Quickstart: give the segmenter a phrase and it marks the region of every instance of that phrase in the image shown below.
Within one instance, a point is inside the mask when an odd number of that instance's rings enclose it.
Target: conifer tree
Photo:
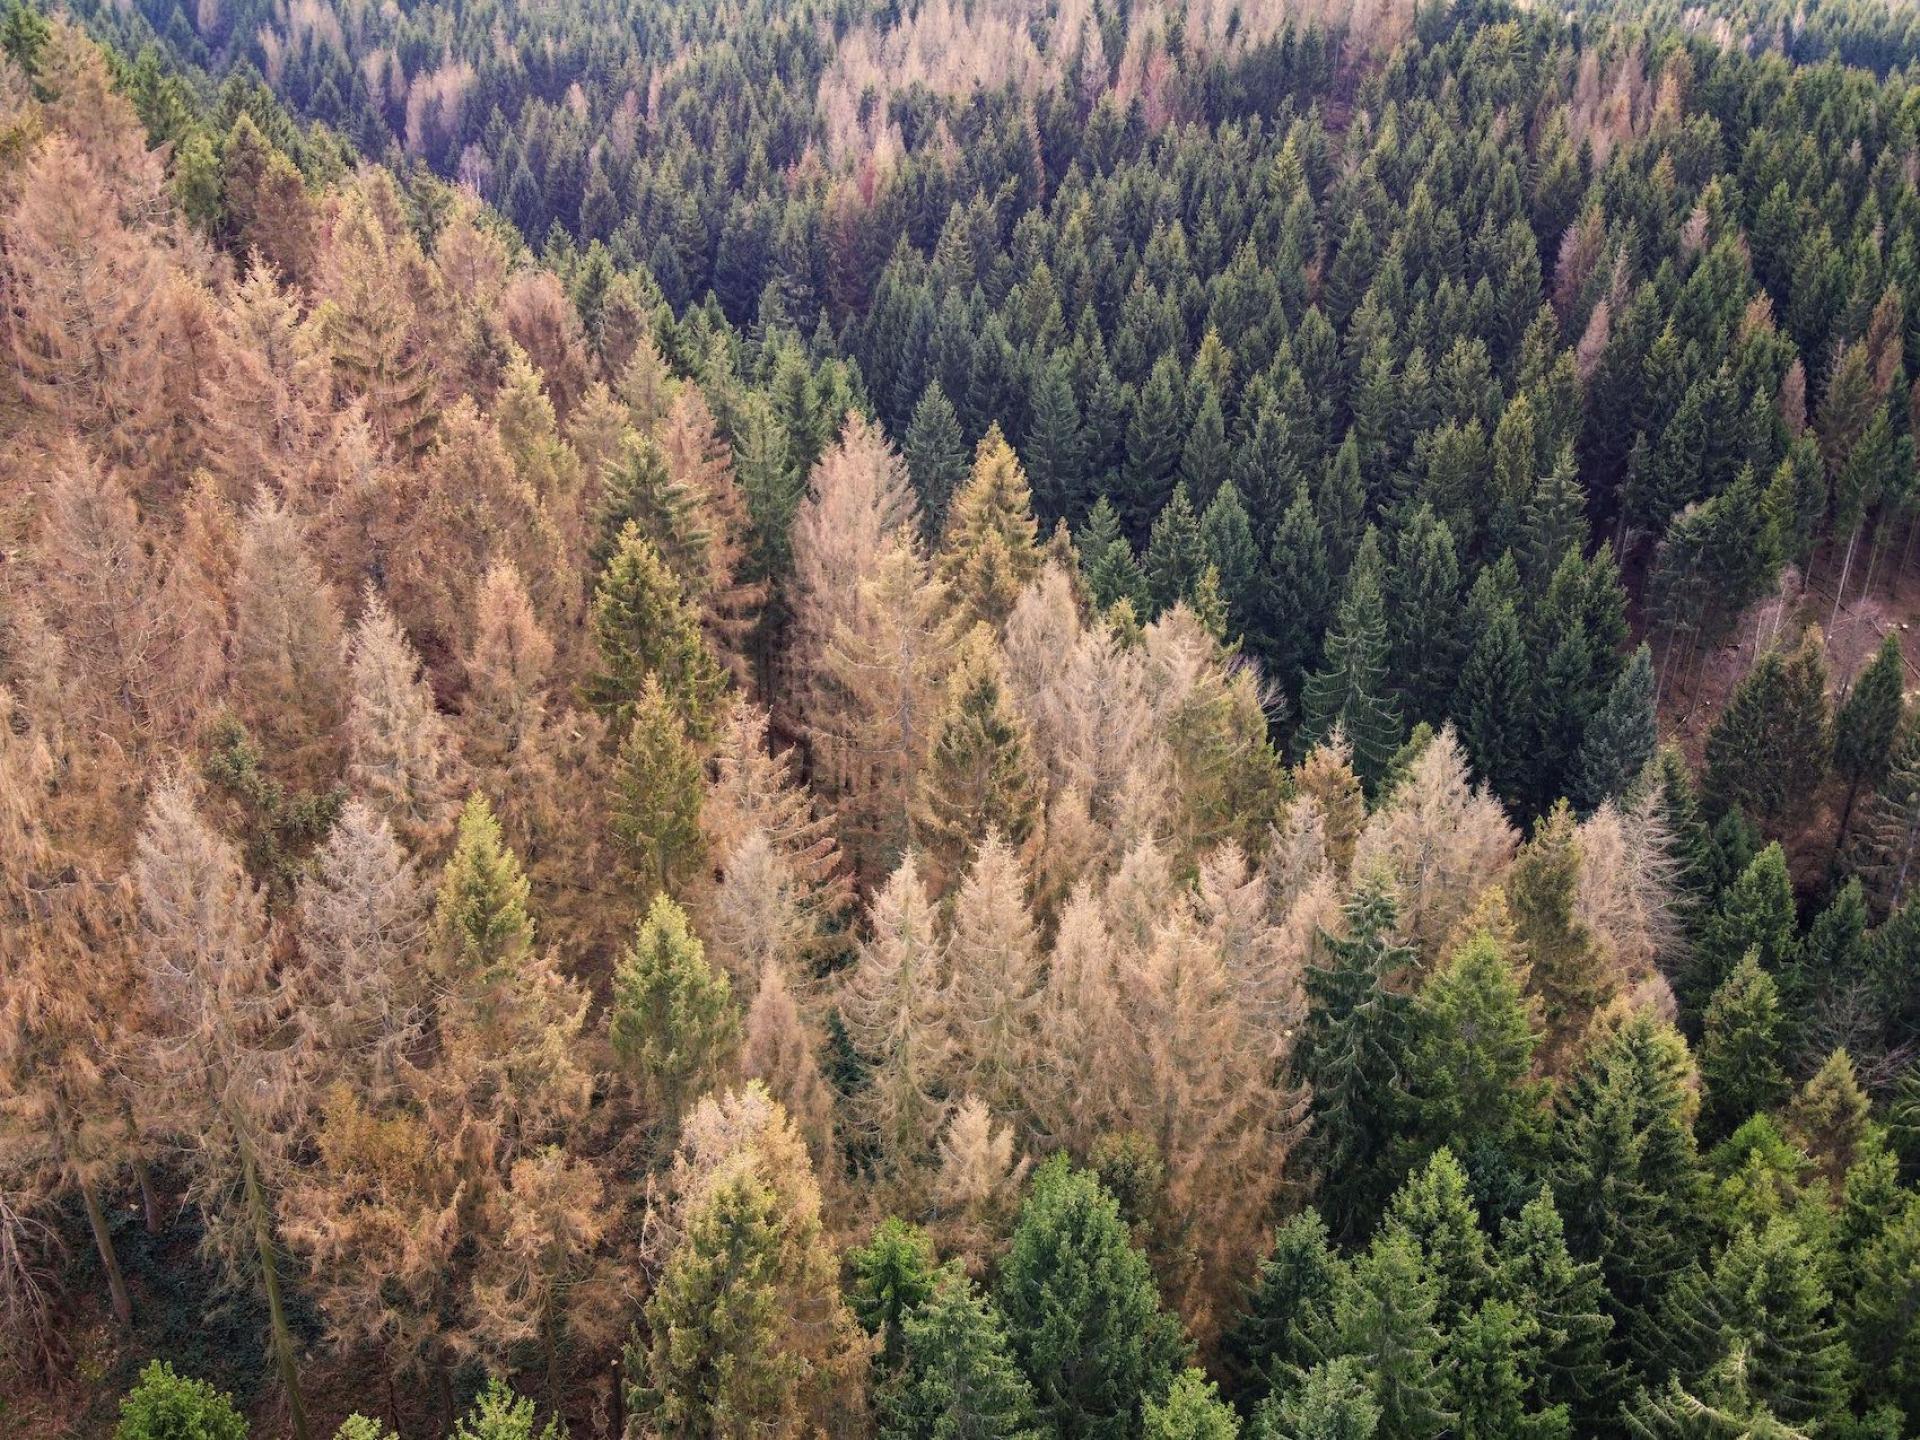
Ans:
[[[1505,1300],[1491,1300],[1467,1317],[1450,1336],[1448,1353],[1454,1392],[1458,1398],[1457,1434],[1491,1440],[1563,1440],[1571,1434],[1571,1419],[1565,1404],[1542,1405],[1531,1392],[1533,1387],[1522,1366],[1538,1328],[1533,1319]]]
[[[295,894],[303,968],[304,1005],[313,1020],[326,1067],[377,1093],[395,1080],[404,1049],[417,1036],[422,989],[409,971],[428,932],[430,893],[386,820],[362,800],[348,801]]]
[[[927,575],[925,563],[904,535],[890,538],[859,592],[857,610],[838,621],[814,679],[808,703],[814,784],[836,798],[840,830],[862,876],[875,879],[895,865],[915,837],[917,792],[942,709],[941,689],[953,664],[953,637],[946,617],[947,591]]]
[[[1364,879],[1343,907],[1344,935],[1321,934],[1317,943],[1323,958],[1306,973],[1309,1011],[1300,1067],[1313,1093],[1314,1124],[1309,1148],[1321,1178],[1320,1205],[1336,1235],[1365,1235],[1394,1187],[1391,1151],[1410,1104],[1406,1091],[1411,1023],[1408,998],[1399,986],[1413,953],[1392,943],[1398,910],[1383,879]]]
[[[1609,690],[1605,702],[1587,725],[1574,771],[1574,787],[1578,803],[1588,810],[1623,798],[1651,762],[1658,742],[1653,668],[1649,648],[1643,643],[1634,653]]]
[[[1613,1356],[1645,1358],[1657,1344],[1655,1318],[1666,1291],[1693,1260],[1699,1245],[1694,1212],[1700,1173],[1691,1125],[1693,1067],[1682,1038],[1641,1008],[1592,1039],[1587,1055],[1561,1095],[1547,1170],[1573,1254],[1599,1263],[1615,1328]]]
[[[684,588],[698,586],[706,568],[708,547],[715,541],[703,523],[698,497],[682,477],[671,474],[660,446],[653,437],[625,429],[615,452],[601,470],[598,515],[589,561],[598,575],[618,552],[625,527],[632,522]]]
[[[1849,1394],[1848,1357],[1839,1329],[1831,1317],[1831,1297],[1821,1279],[1826,1259],[1790,1219],[1776,1218],[1761,1227],[1742,1229],[1706,1272],[1696,1266],[1674,1286],[1665,1306],[1664,1325],[1681,1380],[1691,1385],[1705,1381],[1733,1346],[1745,1355],[1751,1397],[1785,1422],[1814,1429],[1839,1416]]]
[[[952,1032],[954,1090],[977,1096],[997,1115],[1016,1112],[1027,1067],[1037,1064],[1042,1042],[1037,1027],[1041,980],[1037,933],[1026,904],[1026,879],[1017,856],[997,832],[987,831],[955,893],[951,924],[944,949],[945,1001]]]
[[[645,1310],[651,1345],[645,1353],[644,1386],[633,1395],[634,1409],[664,1436],[742,1435],[803,1424],[801,1390],[808,1378],[808,1361],[788,1348],[779,1296],[794,1282],[788,1267],[811,1256],[795,1254],[777,1193],[749,1172],[724,1182],[702,1203],[666,1268]]]
[[[1886,775],[1869,799],[1848,862],[1851,869],[1858,875],[1882,914],[1898,911],[1910,892],[1920,863],[1920,725],[1909,725],[1894,747]]]
[[[1312,1367],[1301,1384],[1277,1399],[1263,1401],[1250,1434],[1265,1440],[1372,1440],[1379,1432],[1381,1408],[1374,1400],[1363,1363],[1354,1356],[1341,1356]]]
[[[1230,480],[1222,484],[1201,517],[1200,528],[1207,559],[1218,574],[1220,593],[1227,611],[1227,634],[1237,636],[1255,626],[1259,613],[1260,557],[1251,522],[1237,487]]]
[[[1782,1118],[1784,1133],[1814,1162],[1816,1173],[1837,1193],[1851,1171],[1871,1151],[1876,1133],[1867,1093],[1862,1089],[1847,1051],[1833,1051],[1788,1103]]]
[[[136,957],[128,943],[131,894],[127,886],[104,883],[91,863],[80,863],[60,845],[53,806],[61,775],[43,733],[13,726],[27,715],[0,689],[0,921],[10,937],[0,961],[0,1138],[10,1158],[15,1184],[49,1196],[78,1194],[116,1319],[123,1326],[132,1322],[133,1308],[107,1215],[107,1186],[123,1164],[142,1160],[127,1107],[127,1068],[115,1060],[115,1022],[138,1017]]]
[[[1308,1207],[1276,1227],[1271,1251],[1259,1264],[1247,1297],[1246,1310],[1226,1336],[1225,1354],[1241,1396],[1288,1392],[1313,1364],[1332,1319],[1331,1303],[1343,1265],[1329,1239],[1327,1228],[1317,1209]]]
[[[1498,801],[1469,783],[1466,764],[1450,725],[1443,725],[1439,734],[1427,737],[1412,754],[1413,742],[1397,756],[1381,789],[1382,800],[1356,844],[1353,864],[1363,875],[1379,868],[1393,877],[1401,910],[1401,933],[1431,962],[1454,940],[1457,928],[1466,920],[1484,882],[1502,875],[1512,857],[1517,837]]]
[[[543,1358],[548,1406],[557,1410],[562,1401],[563,1362],[570,1350],[604,1344],[616,1336],[623,1321],[625,1278],[611,1261],[598,1253],[611,1221],[600,1173],[590,1162],[556,1146],[548,1146],[513,1161],[502,1197],[505,1218],[497,1241],[478,1255],[470,1288],[471,1328],[479,1345],[502,1361],[531,1343]]]
[[[1386,1231],[1355,1259],[1342,1278],[1335,1295],[1330,1343],[1333,1353],[1358,1359],[1380,1412],[1378,1435],[1406,1439],[1445,1431],[1456,1419],[1445,1368],[1447,1338],[1438,1322],[1438,1287],[1410,1236]]]
[[[1127,536],[1137,543],[1145,539],[1153,518],[1160,512],[1176,478],[1182,438],[1185,434],[1183,383],[1173,354],[1161,355],[1140,391],[1126,425],[1125,458],[1116,499]]]
[[[680,577],[689,602],[696,605],[711,648],[726,661],[737,680],[746,680],[743,658],[747,640],[759,621],[767,585],[752,574],[748,509],[735,475],[732,455],[699,388],[687,385],[675,397],[655,433],[670,483],[690,497],[692,522],[703,543]],[[664,548],[661,554],[671,566],[675,561]]]
[[[1577,902],[1581,859],[1578,829],[1569,807],[1563,803],[1537,824],[1535,833],[1516,859],[1505,886],[1519,944],[1529,963],[1531,987],[1543,1000],[1546,1035],[1543,1052],[1551,1069],[1560,1066],[1583,1035],[1590,1018],[1611,996],[1617,984],[1593,933],[1578,915]]]
[[[1377,532],[1369,530],[1349,573],[1346,590],[1325,641],[1324,665],[1307,680],[1301,699],[1303,748],[1320,744],[1338,725],[1352,749],[1354,770],[1370,790],[1377,786],[1403,736],[1401,719],[1387,673],[1389,654]]]
[[[22,302],[13,347],[23,399],[118,463],[145,467],[172,418],[154,404],[165,362],[162,296],[166,274],[157,237],[121,219],[160,202],[160,166],[141,144],[123,211],[108,154],[91,152],[70,134],[53,134],[19,165],[18,202],[10,206],[7,227],[9,285]]]
[[[781,957],[812,964],[833,941],[831,934],[852,901],[852,882],[829,815],[822,814],[800,773],[796,750],[773,751],[769,738],[770,714],[741,698],[732,705],[717,744],[713,780],[701,808],[701,825],[718,863],[729,879],[737,869],[752,870],[744,863],[746,849],[758,840],[791,882],[796,929],[782,932],[792,953]],[[771,951],[760,951],[760,960],[771,958]],[[723,957],[732,965],[743,956]]]
[[[1204,538],[1188,497],[1185,481],[1177,482],[1169,501],[1154,520],[1143,566],[1151,609],[1148,619],[1182,601],[1191,601],[1208,558]]]
[[[885,1371],[898,1371],[907,1358],[905,1324],[930,1300],[949,1274],[938,1262],[932,1240],[922,1228],[891,1215],[877,1226],[869,1243],[848,1251],[849,1306],[864,1328],[881,1342],[876,1359]]]
[[[1524,578],[1536,591],[1543,590],[1569,550],[1582,551],[1587,533],[1586,496],[1577,477],[1571,446],[1559,455],[1552,467],[1538,478],[1522,509],[1518,550]]]
[[[670,893],[679,881],[691,873],[705,850],[700,822],[705,775],[682,720],[656,672],[647,671],[626,711],[630,725],[617,753],[611,809],[614,835],[626,849],[631,867],[658,894]]]
[[[1269,541],[1280,525],[1283,514],[1295,498],[1304,479],[1296,451],[1297,440],[1287,415],[1273,402],[1259,405],[1249,427],[1244,420],[1242,428],[1250,430],[1238,442],[1234,459],[1233,480],[1245,498],[1259,538]],[[1251,407],[1251,391],[1245,405]]]
[[[621,1067],[663,1132],[670,1135],[687,1102],[724,1077],[740,1042],[739,1018],[727,976],[712,969],[681,908],[663,893],[657,895],[616,967],[608,1026],[610,1040]]]
[[[929,383],[915,407],[904,440],[904,457],[929,535],[943,533],[949,504],[967,480],[968,468],[962,434],[951,403],[937,381]]]
[[[311,784],[333,771],[338,759],[337,740],[346,688],[343,666],[343,629],[339,610],[294,516],[262,488],[249,507],[242,526],[234,579],[234,677],[240,713],[283,768],[279,774]]]
[[[997,628],[1003,625],[1020,593],[1039,570],[1040,556],[1027,479],[1017,459],[995,424],[980,443],[970,477],[954,498],[934,572],[949,593],[956,629],[963,631],[979,621]]]
[[[770,960],[763,965],[744,1019],[741,1070],[748,1079],[759,1081],[784,1108],[807,1143],[817,1167],[831,1180],[838,1157],[835,1142],[835,1095],[822,1070],[820,1058],[827,1044],[812,1016],[802,1010],[787,979],[785,965]]]
[[[683,1437],[769,1433],[846,1433],[864,1426],[864,1387],[872,1345],[840,1298],[838,1258],[822,1226],[820,1195],[802,1144],[778,1106],[758,1086],[702,1102],[688,1119],[674,1169],[679,1185],[674,1244],[644,1312],[646,1348],[628,1353],[630,1411],[661,1434]]]
[[[691,736],[704,739],[712,732],[726,678],[708,646],[682,588],[653,545],[631,521],[622,530],[615,550],[599,578],[591,613],[591,628],[600,661],[582,692],[586,701],[608,718],[613,734],[628,734],[647,678],[650,674]]]
[[[1860,1364],[1865,1394],[1870,1398],[1890,1399],[1910,1414],[1920,1402],[1920,1324],[1915,1323],[1920,1299],[1920,1204],[1908,1199],[1855,1263],[1854,1293],[1843,1317],[1852,1349]]]
[[[1502,1226],[1493,1282],[1493,1292],[1535,1323],[1530,1370],[1537,1392],[1547,1402],[1566,1406],[1579,1427],[1610,1417],[1616,1401],[1619,1376],[1606,1358],[1606,1344],[1615,1323],[1605,1309],[1605,1292],[1598,1263],[1575,1261],[1567,1249],[1563,1226],[1550,1189],[1546,1185]]]
[[[1484,930],[1465,941],[1416,993],[1412,1013],[1416,1050],[1411,1072],[1423,1138],[1454,1145],[1470,1159],[1483,1149],[1520,1160],[1543,1135],[1543,1096],[1529,1078],[1541,1033],[1535,1009],[1525,991],[1522,976],[1498,940]]]
[[[1329,559],[1322,529],[1304,481],[1296,488],[1274,534],[1269,551],[1261,624],[1262,650],[1274,680],[1287,694],[1298,694],[1303,675],[1318,667],[1322,633],[1334,604]]]
[[[885,1160],[904,1175],[929,1145],[941,1110],[938,1085],[947,1063],[948,1035],[931,905],[911,854],[874,897],[870,919],[872,934],[843,980],[838,1005],[851,1044],[873,1066],[865,1084],[850,1097],[849,1108],[857,1126],[878,1145]]]
[[[1737,806],[1760,823],[1777,823],[1798,812],[1825,771],[1831,745],[1822,639],[1817,629],[1808,628],[1793,651],[1768,650],[1741,681],[1707,738],[1703,797],[1711,813],[1719,814]]]
[[[922,1437],[963,1440],[967,1437],[1003,1437],[1007,1440],[1036,1440],[1043,1433],[1036,1422],[1033,1390],[1013,1359],[1004,1324],[994,1307],[964,1276],[947,1274],[939,1278],[926,1298],[906,1314],[902,1325],[904,1366],[899,1387],[884,1400],[879,1433],[888,1440],[918,1440]]]
[[[1043,516],[1076,516],[1084,511],[1085,449],[1080,410],[1067,366],[1058,358],[1040,367],[1033,383],[1030,402],[1031,418],[1021,456],[1033,492],[1035,508]],[[913,429],[908,430],[908,463],[913,469]],[[920,475],[915,471],[916,486],[920,486]]]
[[[406,283],[409,258],[418,258],[410,237],[397,242],[376,213],[373,194],[351,191],[322,254],[316,288],[325,301],[318,317],[341,391],[363,399],[374,434],[393,456],[414,457],[428,445],[435,425],[433,360],[418,331],[419,311]]]
[[[1177,1320],[1161,1310],[1147,1258],[1133,1246],[1115,1203],[1090,1173],[1074,1170],[1058,1156],[1037,1171],[1000,1274],[995,1297],[1006,1320],[1013,1353],[1033,1387],[1039,1420],[1065,1438],[1122,1437],[1138,1433],[1144,1402],[1169,1388],[1187,1349]]]
[[[1228,483],[1232,457],[1227,441],[1219,394],[1211,383],[1197,385],[1198,393],[1192,411],[1192,420],[1180,458],[1179,475],[1195,506],[1203,510],[1210,504],[1222,485]]]
[[[446,724],[437,711],[430,688],[419,674],[419,659],[387,606],[370,589],[352,641],[350,666],[352,692],[346,721],[350,753],[348,777],[354,788],[380,810],[417,851],[431,850],[443,842],[450,830],[456,809],[454,752]]]
[[[471,1123],[486,1134],[497,1159],[508,1164],[522,1150],[559,1140],[584,1113],[592,1080],[575,1047],[585,1021],[587,998],[582,988],[562,978],[554,959],[536,949],[534,920],[528,908],[529,882],[483,795],[475,791],[462,811],[452,852],[442,872],[432,923],[435,974],[440,983],[437,1013],[442,1062],[430,1079],[446,1124]]]
[[[1705,1012],[1699,1067],[1707,1091],[1700,1122],[1703,1139],[1711,1142],[1726,1136],[1752,1115],[1768,1111],[1785,1099],[1789,1085],[1780,1064],[1781,1050],[1778,993],[1772,977],[1760,968],[1756,951],[1747,952],[1715,992]]]
[[[512,851],[507,847],[485,796],[475,791],[460,814],[455,847],[442,874],[433,917],[433,941],[442,965],[451,977],[485,977],[510,971],[533,946],[533,923],[527,907],[529,885]]]
[[[1176,1377],[1164,1401],[1148,1400],[1144,1408],[1142,1432],[1146,1440],[1238,1440],[1241,1428],[1239,1418],[1233,1409],[1219,1398],[1217,1387],[1200,1369],[1190,1367]]]
[[[1493,573],[1490,569],[1476,586],[1468,624],[1474,639],[1460,669],[1451,708],[1476,773],[1501,795],[1510,796],[1528,767],[1528,724],[1530,675],[1522,631],[1513,603],[1486,583]]]
[[[1028,731],[1006,691],[998,648],[989,632],[980,627],[967,638],[948,683],[944,706],[934,719],[927,762],[920,781],[919,830],[927,849],[932,877],[942,890],[956,877],[967,854],[991,830],[1018,852],[1025,849],[1039,821],[1040,794],[1030,766]]]
[[[1902,721],[1905,677],[1904,662],[1897,635],[1890,633],[1858,679],[1835,717],[1833,733],[1833,757],[1835,767],[1849,784],[1836,835],[1835,854],[1845,845],[1857,797],[1863,785],[1877,787],[1885,778]]]
[[[1450,1149],[1442,1146],[1421,1169],[1414,1171],[1395,1193],[1383,1217],[1378,1236],[1404,1237],[1412,1243],[1434,1285],[1435,1316],[1442,1330],[1453,1330],[1485,1299],[1492,1277],[1489,1247],[1481,1229],[1476,1206],[1468,1191],[1468,1176]]]
[[[1345,441],[1328,460],[1314,498],[1315,508],[1327,546],[1330,566],[1335,574],[1346,574],[1355,563],[1366,525],[1366,489],[1360,466],[1360,450],[1357,438],[1350,430]]]
[[[1082,575],[1091,591],[1095,610],[1103,612],[1124,594],[1144,609],[1145,593],[1132,548],[1122,536],[1120,517],[1110,498],[1103,492],[1088,511],[1073,539]],[[1114,567],[1123,555],[1131,580],[1138,583],[1131,587],[1113,588],[1116,577]]]
[[[1463,646],[1459,565],[1452,531],[1423,503],[1394,537],[1394,559],[1385,576],[1386,608],[1392,675],[1409,718],[1438,723],[1456,684]]]
[[[1715,911],[1702,924],[1691,967],[1682,986],[1682,997],[1702,1009],[1744,956],[1752,952],[1763,969],[1775,974],[1793,961],[1797,946],[1797,921],[1793,893],[1783,850],[1776,841],[1756,856],[1726,891]]]
[[[309,1440],[292,1331],[283,1298],[274,1187],[293,1135],[290,1120],[298,1099],[300,1048],[283,1040],[295,1000],[273,962],[261,895],[245,877],[233,847],[207,827],[184,784],[175,780],[155,791],[138,838],[134,866],[148,1001],[153,1019],[151,1062],[166,1088],[165,1126],[188,1144],[190,1196],[208,1223],[203,1244],[224,1264],[231,1284],[257,1284],[268,1315],[268,1347],[285,1397],[295,1440]]]

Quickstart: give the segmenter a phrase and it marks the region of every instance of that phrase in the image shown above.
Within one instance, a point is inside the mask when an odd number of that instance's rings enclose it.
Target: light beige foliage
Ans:
[[[378,1092],[395,1083],[421,1021],[420,1009],[427,996],[419,978],[428,934],[429,895],[426,885],[386,819],[360,798],[348,800],[296,894],[295,911],[303,961],[302,983],[308,1016],[316,1028],[325,1068]]]
[[[1655,973],[1661,960],[1671,956],[1682,942],[1675,902],[1678,869],[1666,827],[1656,806],[1649,801],[1623,808],[1610,801],[1580,823],[1578,835],[1579,870],[1575,896],[1575,913],[1627,985],[1633,984]]]
[[[1016,1154],[1013,1126],[995,1123],[987,1104],[968,1094],[955,1106],[939,1146],[938,1170],[930,1192],[934,1211],[934,1230],[943,1250],[961,1257],[970,1274],[982,1275],[1000,1251],[1003,1236],[1008,1235],[1031,1160]]]
[[[233,586],[232,665],[240,712],[272,762],[311,786],[337,772],[346,694],[344,632],[339,607],[307,545],[301,522],[263,486],[254,496],[240,529]]]
[[[1401,933],[1427,961],[1435,960],[1482,888],[1499,883],[1519,841],[1498,799],[1472,784],[1451,724],[1444,725],[1421,751],[1386,806],[1369,817],[1355,847],[1353,869],[1360,874],[1386,873],[1392,880],[1398,901]]]
[[[968,1093],[1000,1118],[1017,1112],[1023,1074],[1046,1044],[1038,1025],[1042,982],[1037,933],[1026,903],[1026,880],[1017,855],[997,833],[990,831],[979,847],[953,901],[953,916],[944,947],[944,1009],[950,1030],[949,1093]]]
[[[942,587],[930,576],[908,532],[900,531],[887,540],[875,571],[862,583],[857,606],[839,621],[821,658],[809,731],[819,778],[836,798],[841,829],[862,875],[872,880],[897,861],[917,835],[916,795],[946,698],[944,690],[954,651]]]
[[[863,637],[874,623],[865,591],[896,535],[912,533],[916,510],[904,463],[876,427],[851,414],[838,440],[815,465],[792,526],[793,574],[789,592],[793,614],[792,657],[797,713],[809,741],[817,773],[833,789],[845,786],[843,776],[854,769],[850,733],[859,711],[860,697],[849,694],[828,656],[847,637]]]
[[[769,713],[743,698],[737,698],[725,717],[713,762],[713,780],[701,809],[701,824],[721,879],[703,905],[721,957],[740,982],[768,953],[812,963],[834,924],[850,905],[852,888],[832,826],[816,809],[810,791],[797,775],[794,751],[772,752],[768,740]]]
[[[136,844],[132,875],[138,899],[140,954],[150,1026],[142,1068],[150,1087],[142,1109],[148,1124],[179,1145],[188,1178],[188,1197],[207,1222],[204,1243],[236,1284],[256,1277],[267,1263],[272,1225],[269,1191],[296,1132],[300,1111],[311,1102],[303,1073],[311,1049],[295,995],[273,957],[262,894],[245,875],[236,848],[213,831],[197,809],[192,791],[183,780],[168,777],[153,791]]]
[[[878,1145],[897,1175],[908,1176],[930,1148],[942,1106],[936,1088],[950,1061],[946,1003],[941,984],[941,959],[935,936],[933,909],[911,854],[874,897],[869,922],[871,933],[841,984],[838,1003],[852,1045],[874,1066],[867,1085],[850,1099],[851,1121]]]
[[[772,963],[763,968],[745,1019],[742,1069],[748,1078],[760,1081],[784,1108],[806,1143],[821,1176],[831,1175],[835,1159],[833,1127],[834,1099],[816,1058],[825,1040],[818,1027],[802,1012],[782,966]]]
[[[67,445],[54,455],[33,555],[42,608],[58,644],[69,724],[91,733],[95,782],[113,778],[117,759],[138,770],[161,747],[184,742],[221,677],[221,615],[187,564],[168,560],[168,548],[140,516],[126,484],[77,445]]]
[[[452,736],[420,671],[419,660],[400,625],[379,595],[368,589],[352,641],[350,667],[352,692],[347,723],[350,752],[348,775],[352,786],[382,812],[417,853],[438,848],[450,833],[458,802],[456,760]]]

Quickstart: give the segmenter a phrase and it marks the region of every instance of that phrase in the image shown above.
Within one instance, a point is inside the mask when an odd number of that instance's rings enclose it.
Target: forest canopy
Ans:
[[[603,1436],[1059,1437],[1063,1440],[1566,1440],[1570,1436],[1892,1440],[1920,1424],[1919,724],[1909,697],[1920,353],[1920,123],[1908,7],[1614,4],[1549,15],[1492,4],[659,4],[75,4],[57,16],[11,0],[0,20],[0,1177],[0,1408],[23,1436],[524,1440]]]

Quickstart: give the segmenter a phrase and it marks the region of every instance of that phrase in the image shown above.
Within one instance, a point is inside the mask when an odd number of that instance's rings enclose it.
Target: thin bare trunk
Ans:
[[[146,1231],[151,1235],[158,1235],[163,1227],[159,1199],[150,1168],[144,1157],[136,1155],[131,1163],[142,1196],[143,1218]]]
[[[550,1410],[557,1415],[560,1411],[561,1390],[558,1307],[556,1302],[550,1298],[543,1314],[541,1325],[546,1371],[547,1402]]]
[[[1829,875],[1837,875],[1852,816],[1861,784],[1861,776],[1855,775],[1850,781],[1831,854]]]
[[[291,1333],[284,1311],[267,1202],[255,1159],[250,1146],[242,1141],[242,1155],[246,1201],[252,1223],[270,1319],[271,1345],[276,1366],[286,1395],[294,1440],[311,1440],[296,1368]]]
[[[112,1240],[96,1185],[90,1179],[81,1183],[80,1188],[92,1233],[107,1280],[113,1312],[122,1327],[130,1326],[132,1322],[131,1300]]]
[[[1831,636],[1842,603],[1861,527],[1857,524],[1851,533],[1845,555],[1827,632]]]

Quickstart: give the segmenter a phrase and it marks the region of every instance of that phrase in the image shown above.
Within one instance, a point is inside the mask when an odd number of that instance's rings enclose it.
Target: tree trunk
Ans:
[[[132,1165],[142,1198],[144,1227],[149,1235],[158,1235],[163,1227],[159,1200],[150,1169],[144,1157],[135,1155]]]
[[[88,1180],[82,1182],[80,1188],[92,1232],[107,1280],[113,1312],[122,1327],[130,1327],[132,1320],[132,1307],[129,1293],[114,1247],[104,1211],[95,1184]]]
[[[1844,844],[1847,837],[1862,778],[1856,775],[1850,781],[1838,827],[1830,861],[1830,876],[1837,876],[1839,870]]]
[[[555,1416],[560,1413],[561,1386],[557,1307],[554,1300],[550,1299],[544,1309],[541,1326],[546,1372],[547,1399],[549,1408]]]
[[[242,1140],[242,1155],[246,1201],[252,1223],[270,1319],[271,1345],[276,1366],[286,1395],[294,1440],[311,1440],[294,1359],[292,1339],[283,1306],[266,1198],[252,1149]]]
[[[1831,636],[1843,598],[1859,536],[1861,525],[1856,525],[1851,533],[1845,555],[1837,589],[1835,601],[1827,630],[1828,635]]]

